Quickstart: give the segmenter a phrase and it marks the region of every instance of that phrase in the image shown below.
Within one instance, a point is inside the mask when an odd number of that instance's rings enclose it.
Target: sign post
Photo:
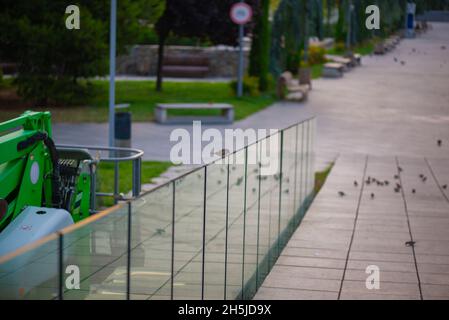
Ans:
[[[414,28],[414,24],[416,9],[416,4],[411,2],[407,2],[406,15],[406,29],[405,34],[407,38],[413,38],[415,35]]]
[[[109,147],[114,147],[115,143],[114,139],[115,129],[115,71],[116,65],[115,61],[116,49],[116,14],[117,4],[116,0],[111,0],[110,17],[110,50],[109,73],[110,77],[109,84]]]
[[[244,25],[250,21],[252,17],[252,8],[247,4],[242,1],[239,3],[234,4],[231,8],[230,15],[231,19],[235,24],[239,25],[239,56],[238,75],[237,96],[240,97],[243,95],[243,84],[244,62],[243,44],[244,32]]]

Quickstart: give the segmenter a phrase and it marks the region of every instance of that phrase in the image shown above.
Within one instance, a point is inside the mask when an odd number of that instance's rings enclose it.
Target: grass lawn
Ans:
[[[141,180],[142,184],[151,183],[152,178],[157,177],[174,164],[170,162],[142,161]],[[104,162],[100,164],[98,172],[98,191],[105,192],[113,192],[114,176],[114,164]],[[120,164],[119,169],[120,184],[119,187],[120,192],[125,194],[132,190],[132,164],[127,162]],[[113,200],[109,198],[101,198],[100,206],[109,206],[113,204]]]
[[[334,164],[330,164],[328,168],[327,167],[324,171],[318,172],[315,173],[315,180],[314,193],[315,195],[318,194],[318,193],[324,184]]]
[[[155,81],[116,81],[116,103],[130,103],[133,121],[153,121],[153,110],[156,103],[171,102],[200,102],[229,103],[235,106],[235,116],[236,120],[242,119],[272,104],[276,100],[272,94],[261,95],[256,97],[246,97],[238,98],[233,95],[229,83],[165,82],[163,92],[155,92]],[[4,86],[0,93],[0,122],[16,117],[26,110],[40,111],[45,110],[51,111],[54,122],[107,122],[108,112],[108,81],[96,80],[92,82],[94,89],[93,97],[88,101],[87,106],[61,107],[46,106],[42,108],[21,101],[15,96],[14,88],[10,85]],[[207,115],[216,114],[214,110],[210,111],[195,110],[188,113],[194,115]],[[176,114],[185,114],[185,111],[175,111]]]

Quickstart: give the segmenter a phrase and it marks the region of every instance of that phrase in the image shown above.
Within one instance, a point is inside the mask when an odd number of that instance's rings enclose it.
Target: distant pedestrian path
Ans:
[[[433,23],[433,30],[415,39],[404,40],[392,53],[363,59],[363,66],[338,81],[328,80],[316,81],[313,94],[307,106],[313,108],[318,120],[317,139],[317,158],[322,160],[324,152],[339,155],[329,177],[269,275],[256,295],[254,299],[449,299],[449,168],[449,24]]]

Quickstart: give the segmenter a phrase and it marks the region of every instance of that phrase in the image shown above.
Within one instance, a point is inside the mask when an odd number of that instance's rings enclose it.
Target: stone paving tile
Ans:
[[[335,300],[338,296],[338,292],[322,291],[301,290],[272,288],[262,286],[257,293],[254,298],[254,300]]]
[[[368,260],[348,260],[347,268],[350,269],[366,270],[367,267],[371,265],[375,265],[379,267],[381,273],[385,271],[409,272],[416,272],[414,262],[392,262],[388,261]]]
[[[380,282],[380,289],[367,289],[365,281],[352,281],[346,280],[343,282],[342,293],[346,293],[377,294],[396,295],[400,296],[402,295],[410,297],[419,297],[419,288],[417,283],[409,283],[387,282]]]
[[[415,270],[412,272],[387,271],[381,268],[380,279],[381,283],[386,282],[403,283],[407,283],[418,284],[418,279]],[[368,275],[365,270],[355,269],[347,269],[345,275],[345,280],[366,281]]]
[[[423,297],[424,299],[431,300],[436,298],[445,299],[449,299],[449,285],[434,285],[424,284],[422,285]]]
[[[345,260],[348,253],[344,250],[317,249],[292,247],[287,245],[283,251],[282,250],[282,255],[287,256],[310,257]]]
[[[339,259],[315,258],[317,257],[297,257],[291,256],[281,255],[278,259],[276,263],[281,266],[295,266],[308,267],[327,268],[340,269],[344,269],[345,265],[345,260]]]
[[[310,278],[305,277],[301,274],[284,275],[278,274],[270,274],[265,280],[263,284],[264,287],[276,288],[291,289],[307,290],[324,291],[329,291],[338,292],[340,288],[341,280],[322,279],[318,279]]]
[[[359,251],[351,250],[349,257],[349,259],[354,260],[371,260],[391,262],[406,262],[413,263],[414,261],[411,252],[406,254],[392,253],[371,252],[367,251]]]

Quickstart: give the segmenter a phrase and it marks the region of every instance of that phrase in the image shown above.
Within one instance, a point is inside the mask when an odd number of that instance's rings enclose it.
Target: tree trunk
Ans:
[[[162,70],[164,55],[164,48],[166,36],[164,32],[161,32],[159,36],[158,58],[157,71],[156,91],[161,92],[162,90]]]

